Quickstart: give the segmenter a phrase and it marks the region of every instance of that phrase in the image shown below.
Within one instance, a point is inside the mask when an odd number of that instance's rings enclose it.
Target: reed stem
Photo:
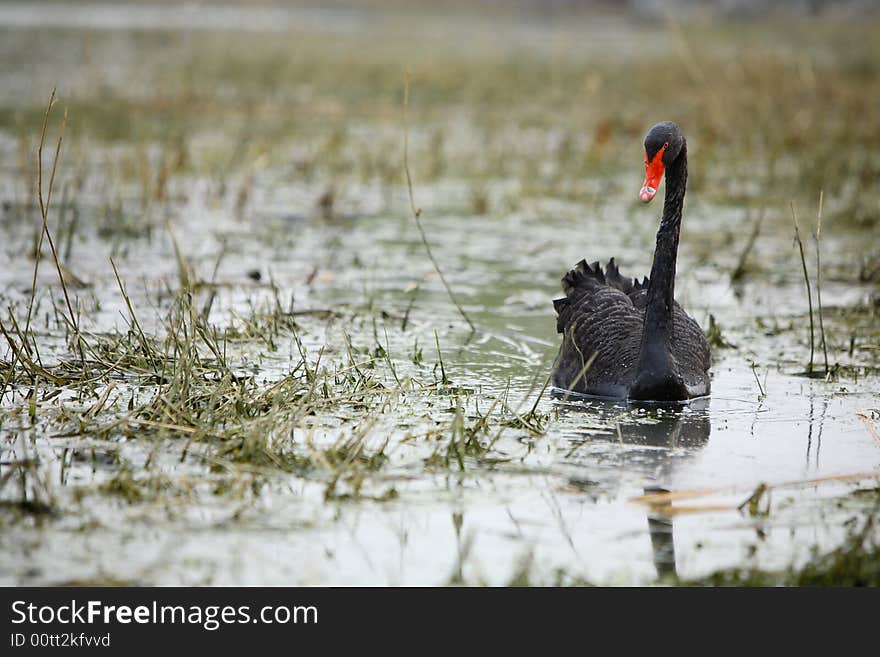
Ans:
[[[406,177],[411,210],[425,250],[450,299],[470,328],[472,332],[476,331],[475,326],[455,297],[438,263],[433,254],[424,229],[420,221],[421,209],[416,208],[414,201],[412,181],[408,161],[408,105],[410,82],[410,74],[408,71],[405,78],[404,99],[404,168]]]
[[[826,376],[828,375],[829,369],[828,357],[823,317],[821,290],[821,263],[820,248],[822,217],[824,190],[820,190],[816,235],[815,234],[816,256],[816,280],[818,309],[821,346],[823,351],[824,365]]]
[[[803,271],[807,295],[809,315],[809,323],[810,331],[809,335],[810,351],[810,356],[809,363],[807,367],[807,374],[811,375],[813,370],[814,352],[815,348],[814,339],[815,330],[814,325],[812,299],[811,289],[803,244],[800,234],[799,225],[795,208],[794,201],[790,201],[790,205],[795,227],[795,235],[799,250]]]

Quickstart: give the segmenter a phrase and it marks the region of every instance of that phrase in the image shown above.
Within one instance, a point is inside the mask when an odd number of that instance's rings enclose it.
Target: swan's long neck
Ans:
[[[671,342],[673,338],[673,310],[676,264],[683,204],[687,179],[687,159],[686,144],[683,144],[679,156],[666,168],[666,189],[662,219],[656,238],[656,244],[647,297],[647,302],[640,353],[640,370],[652,371],[657,374],[672,367],[670,356]]]

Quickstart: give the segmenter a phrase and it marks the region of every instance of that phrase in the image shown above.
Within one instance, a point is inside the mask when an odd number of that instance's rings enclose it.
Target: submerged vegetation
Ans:
[[[368,13],[330,14],[311,28],[269,31],[221,30],[6,26],[1,5],[0,220],[5,239],[0,331],[0,579],[5,583],[588,583],[651,582],[666,568],[645,546],[666,546],[654,517],[630,501],[651,486],[756,485],[751,476],[774,481],[880,469],[876,392],[880,377],[877,252],[880,117],[869,109],[880,94],[880,24],[812,21],[636,25],[622,17],[601,15],[530,22],[519,16],[441,15],[414,8],[374,22]],[[547,378],[557,344],[551,302],[563,272],[579,259],[614,253],[627,275],[646,274],[655,221],[637,209],[641,139],[647,126],[668,117],[687,127],[693,167],[677,288],[716,348],[711,407],[668,410],[596,404],[556,395]],[[689,545],[678,544],[681,583],[877,584],[875,530],[869,497],[816,485],[758,515],[726,507],[681,515]],[[822,192],[814,254],[791,243],[791,203],[810,208]],[[816,284],[822,379],[796,377],[813,342],[803,276]],[[772,571],[762,565],[800,541],[816,543],[815,557],[802,568]],[[840,535],[835,504],[842,498],[859,539]],[[751,571],[738,550],[757,533],[763,534]]]
[[[880,586],[880,545],[877,540],[876,512],[863,521],[853,518],[849,524],[848,535],[841,545],[829,551],[822,551],[814,547],[805,563],[778,571],[769,571],[756,567],[746,568],[742,567],[720,570],[697,580],[676,581],[677,585],[704,586],[828,586],[848,587],[865,586],[875,587]]]

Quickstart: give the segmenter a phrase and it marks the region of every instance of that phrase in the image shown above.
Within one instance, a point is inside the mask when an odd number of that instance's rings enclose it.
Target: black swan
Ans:
[[[710,349],[703,330],[674,300],[674,283],[682,210],[687,178],[687,152],[685,139],[676,123],[662,122],[651,128],[644,141],[646,176],[639,197],[646,204],[654,197],[665,169],[666,193],[650,277],[640,282],[623,277],[612,257],[603,273],[597,261],[590,266],[583,260],[562,278],[565,297],[554,301],[557,316],[557,331],[564,336],[555,365],[553,383],[556,388],[582,394],[613,398],[652,401],[681,401],[709,394]]]

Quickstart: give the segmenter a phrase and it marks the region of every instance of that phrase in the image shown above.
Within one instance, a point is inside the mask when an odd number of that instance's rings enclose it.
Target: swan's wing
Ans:
[[[622,276],[614,258],[611,257],[604,272],[597,261],[589,265],[585,260],[581,260],[575,267],[564,276],[562,280],[564,293],[568,296],[577,290],[591,291],[607,286],[621,291],[633,301],[635,305],[639,306],[638,301],[642,301],[647,290],[648,278],[644,278],[642,282]],[[561,302],[566,300],[555,300]]]
[[[711,365],[711,357],[709,344],[703,331],[697,322],[685,312],[683,308],[676,302],[674,308],[673,320],[674,324],[674,338],[672,348],[673,354],[684,382],[691,396],[702,396],[709,393],[710,383],[708,372]]]
[[[637,308],[644,309],[647,298],[647,291],[649,279],[646,276],[641,282],[637,279],[632,279],[622,276],[615,262],[614,258],[611,258],[607,266],[605,274],[605,278],[608,284],[618,289],[628,296]]]
[[[699,325],[682,307],[679,303],[675,301],[673,310],[674,336],[672,350],[681,375],[692,396],[701,396],[709,393],[709,380],[708,371],[711,365],[710,348],[704,332]],[[647,291],[650,280],[646,276],[642,282],[633,280],[633,290],[629,295],[636,308],[644,309],[647,302]]]
[[[554,384],[558,387],[584,393],[618,397],[625,396],[637,362],[644,312],[636,307],[627,292],[627,280],[622,278],[612,260],[607,275],[596,262],[591,266],[582,260],[574,269],[568,272],[562,280],[566,297],[553,301],[557,312],[557,331],[564,336],[554,375]],[[583,371],[590,358],[593,362]]]

